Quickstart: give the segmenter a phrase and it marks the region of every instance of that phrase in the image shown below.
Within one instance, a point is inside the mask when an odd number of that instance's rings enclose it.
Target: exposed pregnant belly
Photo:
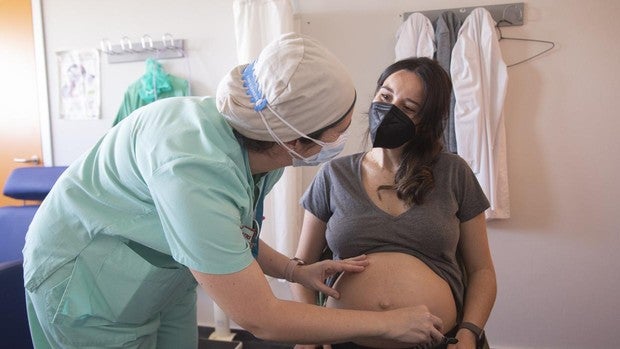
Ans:
[[[327,301],[327,307],[349,309],[381,311],[416,305],[426,305],[431,313],[442,319],[445,333],[454,327],[456,320],[456,307],[452,293],[448,283],[432,271],[428,266],[418,259],[410,255],[392,252],[368,254],[369,264],[364,272],[358,273],[344,273],[335,283],[334,288],[339,291],[341,296],[339,300],[330,297]],[[356,342],[361,345],[386,348],[399,346],[389,342],[369,340]]]

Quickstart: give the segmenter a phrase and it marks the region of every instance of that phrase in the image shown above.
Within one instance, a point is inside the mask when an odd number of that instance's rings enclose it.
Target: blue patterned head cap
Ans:
[[[300,138],[300,132],[307,135],[328,126],[341,119],[355,101],[355,90],[352,80],[343,64],[329,51],[317,41],[305,35],[294,33],[287,33],[274,40],[264,48],[254,62],[234,67],[227,76],[223,78],[217,88],[216,101],[218,110],[232,127],[244,136],[255,140],[274,141],[273,132],[281,141],[286,142]]]

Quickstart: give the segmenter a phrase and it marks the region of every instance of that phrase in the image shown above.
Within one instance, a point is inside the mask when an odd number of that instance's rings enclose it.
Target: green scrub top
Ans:
[[[282,169],[267,173],[263,176],[252,176],[246,150],[242,148],[231,127],[219,113],[212,98],[186,97],[174,97],[155,102],[137,110],[122,123],[113,128],[86,153],[66,170],[42,204],[29,228],[24,249],[24,273],[26,288],[31,292],[61,266],[74,259],[97,237],[112,237],[129,244],[136,243],[170,256],[180,264],[204,273],[221,274],[237,272],[248,266],[253,259],[249,243],[256,206],[282,175]]]

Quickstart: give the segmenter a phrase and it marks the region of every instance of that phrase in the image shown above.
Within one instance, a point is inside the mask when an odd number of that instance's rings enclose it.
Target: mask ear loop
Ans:
[[[263,111],[258,111],[259,114],[263,123],[274,140],[281,146],[285,148],[288,152],[292,154],[298,158],[305,160],[307,160],[308,159],[300,155],[292,149],[287,146],[275,133],[268,124],[262,112]]]
[[[303,138],[305,138],[323,147],[323,146],[327,145],[327,143],[319,140],[314,139],[310,137],[298,130],[284,119],[268,104],[267,103],[267,108],[281,121],[288,127],[299,135]]]
[[[274,140],[280,145],[289,151],[289,153],[304,161],[308,161],[312,158],[302,156],[292,149],[283,143],[267,123],[266,119],[261,111],[259,111],[259,114],[263,123]],[[330,143],[320,142],[324,144],[319,146],[322,146],[322,151],[329,149],[338,147],[347,141],[350,129],[348,129],[342,133],[338,138],[338,139]],[[312,139],[307,137],[305,138]]]
[[[254,67],[255,61],[247,65],[242,74],[243,85],[246,89],[246,93],[250,98],[251,102],[255,103],[254,110],[259,113],[263,122],[274,139],[280,139],[274,136],[274,133],[267,123],[265,118],[261,111],[267,108],[283,123],[292,130],[297,133],[300,137],[308,139],[321,146],[324,147],[327,143],[309,137],[297,129],[283,118],[269,105],[267,100],[261,90],[254,72]]]

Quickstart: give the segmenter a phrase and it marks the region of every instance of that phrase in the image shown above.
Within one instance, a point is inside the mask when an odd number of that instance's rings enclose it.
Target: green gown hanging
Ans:
[[[170,97],[189,96],[189,81],[166,73],[160,63],[150,58],[146,60],[146,73],[139,79],[131,85],[130,85],[125,93],[121,107],[120,107],[112,126],[117,124],[135,110],[156,100]]]

